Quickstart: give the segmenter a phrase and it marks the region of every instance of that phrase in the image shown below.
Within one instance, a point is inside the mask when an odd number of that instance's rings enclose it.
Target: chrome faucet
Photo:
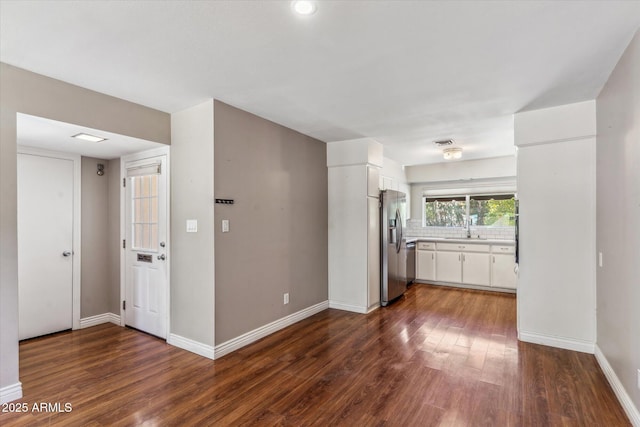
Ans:
[[[472,222],[471,218],[468,218],[467,223],[467,238],[471,238],[471,234],[470,227]]]

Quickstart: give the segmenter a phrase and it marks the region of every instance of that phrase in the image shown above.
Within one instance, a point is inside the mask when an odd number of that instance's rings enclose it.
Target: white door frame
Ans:
[[[43,157],[47,157],[73,161],[73,234],[72,238],[73,246],[72,289],[72,329],[80,329],[81,299],[81,155],[54,151],[37,148],[17,145],[17,154],[35,155]]]
[[[167,229],[165,254],[166,252],[166,305],[165,309],[166,329],[166,337],[169,337],[170,327],[170,270],[171,260],[170,223],[170,196],[171,192],[170,177],[170,146],[165,146],[127,155],[120,158],[120,243],[126,238],[126,188],[121,184],[126,178],[126,163],[133,161],[164,155],[166,155],[166,215],[166,223]],[[123,301],[126,297],[126,252],[121,243],[120,250],[120,326],[126,326],[125,313],[123,309]],[[127,242],[128,246],[132,242]]]

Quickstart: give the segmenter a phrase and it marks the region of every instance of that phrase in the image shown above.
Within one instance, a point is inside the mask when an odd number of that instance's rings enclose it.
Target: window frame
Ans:
[[[422,216],[421,214],[422,227],[437,227],[455,229],[465,228],[469,227],[470,213],[471,208],[470,203],[471,199],[475,198],[477,200],[503,200],[512,199],[517,200],[517,196],[516,192],[495,192],[497,193],[461,194],[444,196],[431,196],[423,195],[422,198]],[[426,204],[428,200],[441,200],[445,201],[448,199],[451,201],[459,200],[464,197],[465,203],[465,211],[464,226],[426,225]],[[492,227],[492,225],[482,225],[478,227]],[[516,213],[514,209],[514,216]]]

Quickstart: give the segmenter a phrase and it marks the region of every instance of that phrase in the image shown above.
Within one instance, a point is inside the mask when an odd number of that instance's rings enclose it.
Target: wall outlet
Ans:
[[[283,303],[285,304],[285,305],[289,303],[289,293],[284,293]]]

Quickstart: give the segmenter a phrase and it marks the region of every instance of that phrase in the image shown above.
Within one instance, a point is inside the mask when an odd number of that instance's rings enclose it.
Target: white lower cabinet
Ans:
[[[460,252],[438,251],[436,255],[436,281],[447,282],[462,283],[462,258]]]
[[[416,280],[442,282],[456,284],[461,284],[508,289],[516,289],[517,282],[516,278],[514,256],[514,245],[501,245],[476,243],[418,242],[416,256]]]
[[[416,277],[418,280],[433,281],[436,279],[435,271],[436,268],[435,251],[431,250],[416,250],[417,257],[416,270]]]
[[[462,253],[462,283],[475,285],[490,286],[490,255],[487,253]]]
[[[513,246],[501,246],[495,245],[492,246],[491,281],[491,286],[510,289],[516,289],[517,285],[517,276],[515,270],[515,259],[514,255],[515,249]]]

